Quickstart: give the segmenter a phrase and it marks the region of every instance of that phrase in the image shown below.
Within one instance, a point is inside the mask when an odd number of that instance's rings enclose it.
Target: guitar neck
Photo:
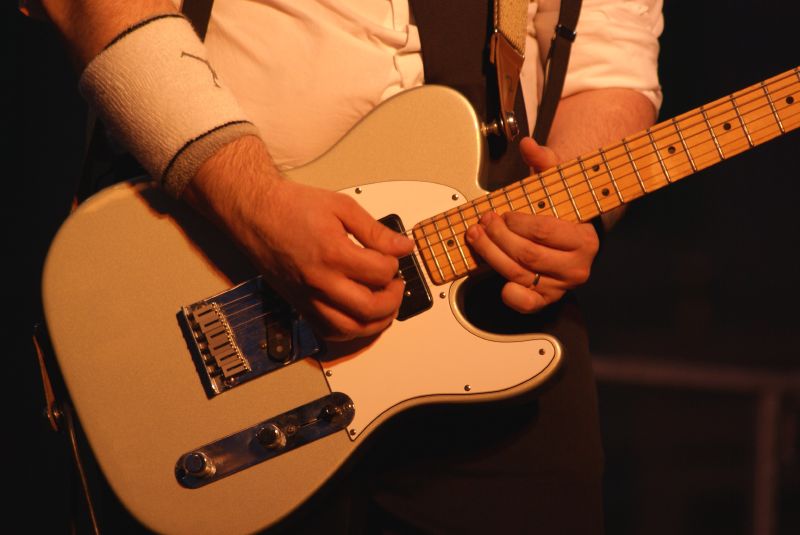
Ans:
[[[466,229],[477,222],[482,214],[491,211],[501,214],[510,211],[520,211],[537,215],[547,215],[575,222],[586,222],[615,208],[798,128],[800,121],[800,66],[786,72],[663,122],[614,144],[532,176],[420,222],[413,229],[415,242],[433,282],[441,284],[461,278],[476,270],[481,262],[472,253],[465,240]]]

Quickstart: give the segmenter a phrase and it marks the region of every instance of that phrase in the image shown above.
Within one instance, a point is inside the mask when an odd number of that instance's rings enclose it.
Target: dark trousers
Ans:
[[[353,465],[280,528],[283,533],[405,534],[410,533],[451,534],[487,533],[510,534],[593,534],[602,532],[602,456],[594,380],[591,371],[587,340],[579,309],[570,295],[562,302],[533,317],[522,317],[487,304],[484,297],[475,300],[471,314],[483,326],[498,331],[543,331],[555,335],[565,347],[565,360],[559,373],[548,384],[523,399],[476,405],[422,407],[400,415],[379,430]],[[490,281],[486,292],[497,295],[499,281]]]

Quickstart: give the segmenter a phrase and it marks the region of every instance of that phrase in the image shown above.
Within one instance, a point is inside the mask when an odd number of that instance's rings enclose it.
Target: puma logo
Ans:
[[[221,87],[218,82],[218,78],[216,73],[210,63],[205,59],[201,57],[188,53],[182,51],[181,57],[189,57],[197,60],[205,64],[208,68],[211,73],[213,82],[216,87]]]

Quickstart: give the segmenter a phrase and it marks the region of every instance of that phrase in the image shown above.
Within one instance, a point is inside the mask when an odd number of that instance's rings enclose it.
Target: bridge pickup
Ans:
[[[197,448],[180,456],[176,463],[175,474],[178,483],[187,488],[198,488],[312,442],[336,432],[345,430],[356,414],[352,400],[345,394],[335,392],[225,437]]]
[[[178,320],[183,330],[208,396],[212,397],[241,384],[320,351],[320,345],[307,324],[292,308],[267,286],[261,277],[256,277],[224,292],[182,308],[178,315]]]
[[[432,307],[433,301],[427,284],[421,272],[416,255],[412,254],[399,259],[399,274],[406,282],[403,299],[398,313],[397,320],[402,321],[410,318]],[[399,216],[392,214],[378,220],[389,228],[404,235],[405,229]]]

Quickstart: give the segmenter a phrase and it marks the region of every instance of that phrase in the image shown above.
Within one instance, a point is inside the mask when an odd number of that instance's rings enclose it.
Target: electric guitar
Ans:
[[[560,343],[548,334],[501,335],[479,329],[466,318],[461,305],[479,263],[463,240],[465,231],[483,212],[517,210],[583,222],[796,128],[800,125],[800,68],[795,68],[594,152],[488,194],[480,186],[484,168],[483,141],[479,121],[468,102],[455,91],[434,85],[407,91],[383,103],[318,160],[288,173],[290,179],[350,194],[371,213],[399,231],[409,229],[417,249],[399,263],[407,288],[397,321],[377,338],[353,343],[323,344],[296,312],[265,285],[242,255],[212,226],[147,182],[123,183],[103,191],[83,203],[65,223],[52,244],[46,263],[43,284],[46,321],[60,368],[95,456],[115,492],[130,512],[151,529],[166,533],[249,532],[277,523],[318,490],[374,430],[394,414],[423,403],[484,401],[519,395],[545,382],[563,359]]]

